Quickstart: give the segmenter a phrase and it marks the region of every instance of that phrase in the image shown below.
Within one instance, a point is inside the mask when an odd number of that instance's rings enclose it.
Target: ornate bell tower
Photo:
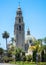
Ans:
[[[24,51],[24,45],[25,37],[24,24],[22,13],[20,6],[19,6],[16,13],[15,22],[14,29],[14,33],[16,41],[16,47],[18,48],[22,48]]]

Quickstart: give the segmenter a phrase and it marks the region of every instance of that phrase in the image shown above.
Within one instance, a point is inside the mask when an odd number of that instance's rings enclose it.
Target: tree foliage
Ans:
[[[32,60],[32,56],[31,55],[27,55],[26,58],[27,61],[31,61]]]
[[[2,35],[3,38],[6,39],[6,49],[8,49],[7,44],[7,40],[9,37],[9,33],[6,31],[4,31],[4,33]]]
[[[36,62],[36,58],[37,50],[34,50],[33,53],[33,61]]]
[[[1,56],[4,52],[4,51],[1,47],[0,49],[0,54]]]
[[[44,43],[46,43],[46,36],[44,39]]]
[[[9,38],[9,33],[6,31],[4,31],[3,35],[2,33],[3,37],[4,38]]]
[[[16,61],[20,61],[21,59],[21,54],[22,50],[19,48],[18,47],[15,51],[15,57]]]

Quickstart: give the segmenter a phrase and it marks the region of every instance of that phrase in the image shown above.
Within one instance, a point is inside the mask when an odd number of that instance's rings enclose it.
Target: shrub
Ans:
[[[3,59],[2,60],[5,62],[13,61],[13,58],[11,57],[5,56],[1,58]]]
[[[27,55],[26,58],[27,61],[31,61],[32,60],[32,56],[31,55]]]
[[[26,56],[21,57],[23,58],[23,61],[26,61]]]
[[[5,56],[1,59],[5,62],[9,62],[9,58],[6,56]]]
[[[34,50],[33,53],[33,62],[36,62],[36,56],[37,50]]]

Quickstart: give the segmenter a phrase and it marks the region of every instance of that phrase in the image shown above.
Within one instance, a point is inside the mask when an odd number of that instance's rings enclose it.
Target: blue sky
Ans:
[[[19,1],[22,2],[20,4],[23,14],[25,26],[25,34],[29,26],[32,36],[33,35],[36,39],[40,38],[42,38],[46,37],[46,0],[5,0],[0,0],[0,43],[1,43],[0,47],[4,48],[5,50],[6,46],[5,41],[2,37],[2,33],[5,31],[9,32],[10,36],[8,40],[9,42],[12,36],[13,38],[14,34],[14,25],[15,21],[16,11],[18,7],[19,3]]]

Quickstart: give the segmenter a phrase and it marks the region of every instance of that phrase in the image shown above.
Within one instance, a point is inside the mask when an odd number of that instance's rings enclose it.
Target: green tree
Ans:
[[[42,43],[43,39],[38,39],[39,42],[42,47]]]
[[[26,61],[26,59],[25,52],[23,51],[21,51],[21,59],[22,61]]]
[[[41,55],[41,61],[44,62],[44,50],[42,50]]]
[[[9,49],[7,53],[8,57],[12,57],[12,51],[10,50]]]
[[[1,47],[0,49],[0,62],[2,62],[2,58],[4,51]]]
[[[33,53],[33,61],[36,62],[36,58],[37,50],[34,50]]]
[[[27,55],[26,58],[27,61],[31,61],[32,60],[32,56],[31,55]]]
[[[21,54],[22,50],[19,48],[18,47],[15,51],[15,57],[16,61],[20,61],[21,59]]]
[[[36,61],[36,55],[38,52],[38,60],[42,59],[41,58],[41,53],[43,49],[42,41],[43,40],[39,39],[36,41],[35,42],[36,49],[33,51],[33,58],[34,60],[32,61]]]
[[[3,56],[2,58],[3,62],[9,62],[9,60],[8,56]]]
[[[44,39],[44,43],[46,44],[46,36]]]
[[[13,36],[11,39],[13,45],[14,40]]]
[[[12,57],[4,56],[2,58],[3,62],[6,62],[13,61],[13,58]]]
[[[46,45],[43,45],[44,55],[44,60],[46,63]]]
[[[4,31],[4,33],[2,35],[3,38],[6,39],[6,49],[8,49],[7,44],[7,40],[9,37],[9,33],[6,31]]]
[[[46,52],[44,55],[44,62],[46,62]]]
[[[25,56],[25,52],[23,50],[22,52],[22,56]]]
[[[0,49],[0,54],[1,56],[4,52],[4,51],[1,47]]]
[[[24,62],[25,60],[26,62],[26,56],[22,56]]]
[[[15,50],[16,48],[12,45],[10,49],[9,47],[8,54],[9,58],[10,56],[15,55]]]
[[[34,43],[36,47],[37,52],[40,53],[41,52],[43,48],[42,41],[41,39],[37,39],[39,40],[35,41],[35,43]]]

